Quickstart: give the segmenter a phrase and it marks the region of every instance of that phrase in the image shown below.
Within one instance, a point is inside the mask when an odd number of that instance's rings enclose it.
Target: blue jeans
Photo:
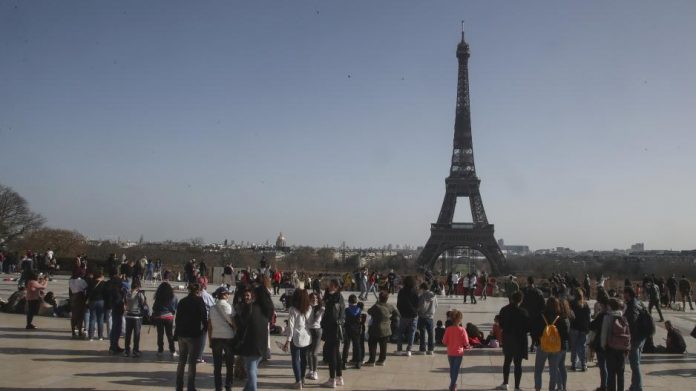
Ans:
[[[303,347],[298,347],[291,343],[290,346],[291,355],[293,372],[295,377],[295,382],[301,382],[306,371],[307,365],[307,353],[309,346]]]
[[[107,330],[107,334],[110,336],[111,331],[112,327],[112,317],[111,315],[112,311],[110,308],[104,310],[103,318],[103,322],[107,323],[106,324]]]
[[[566,361],[567,350],[563,350],[557,354],[559,355],[557,369],[558,367],[558,381],[556,384],[557,388],[561,390],[565,390],[567,382],[567,369],[565,365]]]
[[[448,359],[450,367],[449,369],[450,375],[450,389],[453,389],[456,385],[458,376],[462,362],[463,356],[449,356],[448,354]]]
[[[544,352],[540,349],[537,348],[535,360],[534,377],[535,389],[542,389],[542,374],[546,365],[547,359],[549,363],[549,371],[550,375],[549,390],[555,390],[558,384],[560,386],[560,374],[558,368],[560,357],[561,356],[560,352],[556,353],[550,353]]]
[[[123,320],[122,313],[112,312],[112,326],[110,336],[110,350],[115,350],[119,349],[118,345],[121,334],[122,328],[122,322]]]
[[[628,355],[629,362],[631,370],[631,384],[628,391],[642,391],[642,377],[640,371],[640,367],[641,353],[646,340],[644,339],[637,339],[631,341],[631,348]]]
[[[397,337],[397,351],[402,351],[403,335],[406,331],[408,340],[407,343],[407,351],[411,351],[415,335],[416,328],[417,324],[417,318],[401,318]]]
[[[420,336],[420,351],[423,352],[426,350],[426,342],[425,337],[426,331],[428,336],[427,345],[427,350],[432,352],[434,348],[434,341],[433,322],[433,318],[422,318],[418,317],[418,328]]]
[[[258,356],[244,356],[243,358],[247,375],[247,380],[245,385],[242,391],[257,391],[257,386],[258,365],[260,362],[262,357]]]
[[[585,346],[587,338],[587,334],[579,330],[574,329],[570,329],[571,357],[571,367],[580,369],[586,367],[586,353]]]
[[[89,305],[89,310],[90,316],[88,332],[89,338],[94,338],[95,332],[95,326],[97,326],[97,334],[99,338],[103,338],[104,312],[104,300],[98,300],[96,301],[91,301]]]

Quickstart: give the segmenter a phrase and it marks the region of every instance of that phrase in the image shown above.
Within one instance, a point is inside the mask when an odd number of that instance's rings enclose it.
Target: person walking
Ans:
[[[574,300],[571,305],[572,315],[570,325],[571,362],[571,371],[582,370],[584,373],[587,369],[587,363],[585,346],[587,341],[587,335],[590,329],[590,309],[585,299],[583,290],[578,289]]]
[[[106,290],[106,285],[103,278],[103,274],[101,271],[97,271],[92,279],[88,289],[88,304],[90,316],[90,319],[88,331],[89,340],[94,340],[96,327],[98,339],[103,340],[104,317],[104,313]]]
[[[370,366],[376,365],[381,366],[385,364],[387,349],[387,344],[392,332],[391,325],[393,321],[398,324],[400,315],[397,309],[392,305],[388,303],[389,294],[388,291],[381,291],[379,295],[378,302],[371,307],[368,312],[373,322],[369,325],[368,332],[369,336],[368,341],[369,358],[365,365]],[[379,345],[380,351],[379,358],[375,362],[376,356],[377,345]]]
[[[412,346],[414,341],[416,328],[417,324],[418,294],[415,287],[416,282],[414,276],[407,276],[404,280],[404,285],[399,291],[397,298],[397,308],[401,316],[397,336],[397,354],[402,353],[404,334],[407,339],[407,345],[405,355],[410,357],[412,353]]]
[[[175,338],[178,339],[179,349],[179,358],[176,375],[176,391],[183,391],[184,385],[183,377],[188,362],[187,391],[196,391],[195,384],[197,359],[200,346],[200,339],[204,336],[207,331],[208,324],[207,311],[203,299],[199,296],[200,287],[198,283],[188,283],[188,295],[179,301],[176,309],[175,328]]]
[[[174,294],[173,288],[168,281],[163,281],[156,290],[154,297],[154,302],[152,308],[152,319],[157,331],[157,354],[160,355],[163,353],[164,345],[164,336],[166,335],[169,351],[172,359],[178,356],[175,349],[173,334],[173,328],[178,300]]]
[[[461,325],[463,316],[461,312],[457,310],[452,310],[451,315],[453,324],[446,329],[443,338],[443,342],[447,347],[447,351],[449,366],[450,380],[449,391],[456,391],[456,385],[465,349],[469,348],[469,342],[467,332]]]
[[[26,306],[26,324],[25,329],[30,330],[36,329],[36,327],[33,323],[33,318],[38,312],[41,302],[41,297],[44,291],[47,287],[48,281],[43,275],[37,275],[33,270],[29,269],[25,272]],[[82,316],[84,316],[84,305],[83,303],[82,312]],[[81,327],[83,323],[79,323]]]
[[[312,312],[309,296],[306,289],[296,289],[293,294],[290,307],[288,313],[288,319],[287,338],[283,350],[287,351],[289,346],[292,362],[292,367],[295,379],[294,389],[299,389],[303,388],[305,374],[307,366],[307,353],[312,340],[308,327],[308,322]]]
[[[229,295],[229,290],[224,286],[217,288],[213,295],[216,300],[215,304],[210,310],[208,324],[208,340],[213,356],[213,367],[215,391],[223,391],[222,374],[222,366],[224,361],[226,372],[224,386],[225,391],[231,391],[233,380],[233,371],[234,355],[232,347],[232,343],[235,333],[236,326],[232,320],[235,314],[234,310],[228,301]]]
[[[141,288],[141,279],[134,278],[131,284],[131,289],[129,293],[126,297],[126,323],[125,346],[124,356],[128,357],[131,352],[131,337],[133,341],[133,346],[132,355],[134,359],[141,356],[139,348],[140,340],[140,334],[143,318],[148,310],[147,301],[144,291]]]
[[[433,355],[434,346],[434,329],[433,318],[438,306],[438,301],[436,295],[428,289],[427,283],[423,282],[420,286],[420,291],[418,303],[418,319],[417,324],[420,337],[420,347],[419,351],[423,354]],[[428,337],[427,342],[427,352],[426,349],[426,340],[425,338],[426,332]]]
[[[514,362],[514,370],[515,390],[519,390],[522,373],[522,360],[528,358],[527,349],[528,340],[527,335],[529,328],[530,319],[526,310],[521,307],[524,297],[523,293],[519,291],[512,295],[510,304],[503,307],[499,314],[499,323],[502,330],[503,352],[504,356],[503,375],[503,383],[496,389],[501,390],[508,390],[510,367]]]
[[[69,293],[69,297],[71,308],[71,321],[72,339],[81,339],[85,337],[83,326],[84,318],[85,318],[88,282],[82,278],[81,269],[79,268],[75,268],[72,273],[71,277],[68,281]]]
[[[324,386],[329,388],[344,385],[344,382],[342,374],[340,348],[340,342],[343,338],[345,317],[345,303],[340,291],[338,279],[331,279],[324,296],[325,312],[321,320],[322,333],[325,343],[326,358],[328,362],[329,372],[329,378]]]
[[[246,391],[257,391],[258,365],[268,350],[269,330],[269,323],[273,314],[273,304],[267,291],[265,286],[259,285],[252,291],[248,289],[243,292],[243,302],[235,318],[235,323],[238,327],[237,333],[239,333],[241,343],[238,349],[237,354],[243,358],[245,369],[247,376],[247,380],[243,390]]]
[[[320,295],[314,292],[309,295],[310,302],[312,309],[307,325],[311,340],[310,345],[307,350],[307,364],[309,369],[305,379],[318,380],[318,376],[317,369],[318,359],[317,357],[321,348],[322,333],[321,322],[324,312],[324,307]]]
[[[659,318],[658,322],[664,322],[664,318],[661,310],[660,295],[660,291],[657,282],[650,282],[647,287],[648,301],[648,313],[652,314],[653,307],[656,308]]]
[[[560,383],[560,375],[558,367],[562,349],[563,334],[567,342],[568,330],[568,324],[567,319],[561,322],[561,305],[559,300],[554,297],[550,297],[547,301],[543,313],[536,319],[532,319],[532,333],[540,342],[539,348],[536,353],[534,372],[534,381],[536,391],[540,391],[542,387],[542,374],[548,360],[549,366],[550,379],[549,386],[549,390],[555,390]]]

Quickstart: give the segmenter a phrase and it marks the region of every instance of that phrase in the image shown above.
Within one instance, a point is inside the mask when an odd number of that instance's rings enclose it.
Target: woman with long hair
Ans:
[[[405,334],[407,340],[407,345],[405,353],[407,356],[411,356],[412,345],[414,341],[417,323],[417,313],[419,297],[416,288],[416,279],[412,276],[407,276],[404,280],[404,285],[399,291],[397,297],[397,308],[401,316],[397,338],[397,354],[402,352],[403,338]]]
[[[29,270],[26,274],[25,286],[26,290],[26,329],[31,330],[37,328],[33,324],[33,318],[38,312],[41,302],[41,296],[47,285],[47,280],[43,275],[37,276],[35,272]],[[84,318],[84,303],[82,314]]]
[[[587,365],[585,345],[590,328],[590,309],[587,303],[582,289],[578,289],[574,300],[571,305],[572,314],[570,328],[571,362],[571,371],[579,370],[586,371]]]
[[[542,343],[536,353],[535,361],[534,376],[535,390],[540,391],[542,386],[542,375],[547,359],[549,363],[550,378],[549,389],[554,390],[561,384],[560,373],[558,367],[563,349],[563,340],[567,345],[569,323],[568,319],[561,319],[561,302],[557,298],[552,296],[547,300],[544,311],[536,319],[532,320],[534,323],[532,332]],[[560,349],[553,351],[545,350],[543,335],[548,326],[556,326],[560,339]]]
[[[257,373],[258,365],[266,353],[268,349],[269,328],[268,327],[273,308],[271,303],[269,314],[268,302],[264,296],[263,290],[267,292],[265,287],[259,287],[252,293],[251,289],[245,290],[242,295],[243,302],[240,307],[240,311],[235,315],[235,323],[238,327],[237,333],[239,333],[241,342],[237,352],[243,359],[245,368],[247,375],[247,381],[243,391],[257,391]]]
[[[311,337],[308,328],[308,321],[312,311],[307,290],[303,289],[296,289],[293,294],[288,314],[287,339],[283,350],[287,350],[289,344],[291,354],[293,371],[295,378],[294,389],[302,389],[303,385],[303,379],[307,365],[307,351],[311,341]]]
[[[88,331],[89,339],[93,340],[95,336],[95,327],[96,329],[99,340],[103,340],[104,313],[106,289],[106,285],[103,279],[103,274],[100,270],[95,272],[92,279],[90,280],[88,292],[88,305],[90,314]]]
[[[574,316],[567,299],[560,299],[560,318],[557,324],[561,323],[565,326],[559,327],[559,331],[561,338],[561,351],[559,352],[558,365],[559,382],[557,384],[557,389],[564,391],[566,390],[567,378],[567,369],[565,365],[567,352],[570,348],[570,324],[571,320]],[[561,328],[565,330],[565,332],[560,332]]]
[[[152,320],[156,327],[157,331],[157,344],[158,348],[157,353],[159,355],[163,354],[164,342],[164,335],[166,334],[170,354],[172,358],[177,357],[173,335],[173,327],[178,301],[171,286],[167,281],[163,281],[156,290],[154,297]]]
[[[307,363],[309,370],[307,373],[306,378],[312,380],[318,380],[317,366],[318,362],[317,357],[321,348],[322,331],[321,326],[321,322],[324,312],[324,308],[322,300],[319,294],[313,292],[309,296],[310,303],[312,310],[308,322],[308,328],[311,339],[310,345],[307,350]]]
[[[325,311],[321,321],[322,332],[325,343],[326,358],[328,362],[329,372],[330,376],[324,386],[331,388],[344,385],[342,374],[340,350],[340,342],[343,338],[343,326],[345,319],[345,303],[340,290],[339,281],[336,279],[332,279],[329,284],[324,295]]]

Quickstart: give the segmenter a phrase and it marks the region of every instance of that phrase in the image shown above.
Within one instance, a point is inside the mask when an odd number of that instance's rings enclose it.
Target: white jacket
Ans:
[[[303,314],[299,312],[299,310],[294,307],[290,307],[288,319],[287,340],[292,342],[297,347],[305,347],[311,344],[311,337],[308,330],[308,320],[312,313],[311,307],[307,312]]]

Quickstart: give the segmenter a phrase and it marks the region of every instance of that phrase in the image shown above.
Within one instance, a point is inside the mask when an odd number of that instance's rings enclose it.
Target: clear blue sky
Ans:
[[[452,145],[457,64],[455,53],[462,18],[471,47],[470,78],[475,155],[485,208],[499,238],[537,248],[564,246],[580,249],[624,248],[643,240],[648,248],[696,248],[696,49],[696,1],[473,2],[357,1],[345,2],[303,1],[147,1],[0,1],[0,182],[22,193],[51,226],[75,229],[91,237],[157,240],[202,237],[209,242],[229,239],[262,242],[284,231],[290,244],[368,245],[399,244],[424,245],[441,206]]]

